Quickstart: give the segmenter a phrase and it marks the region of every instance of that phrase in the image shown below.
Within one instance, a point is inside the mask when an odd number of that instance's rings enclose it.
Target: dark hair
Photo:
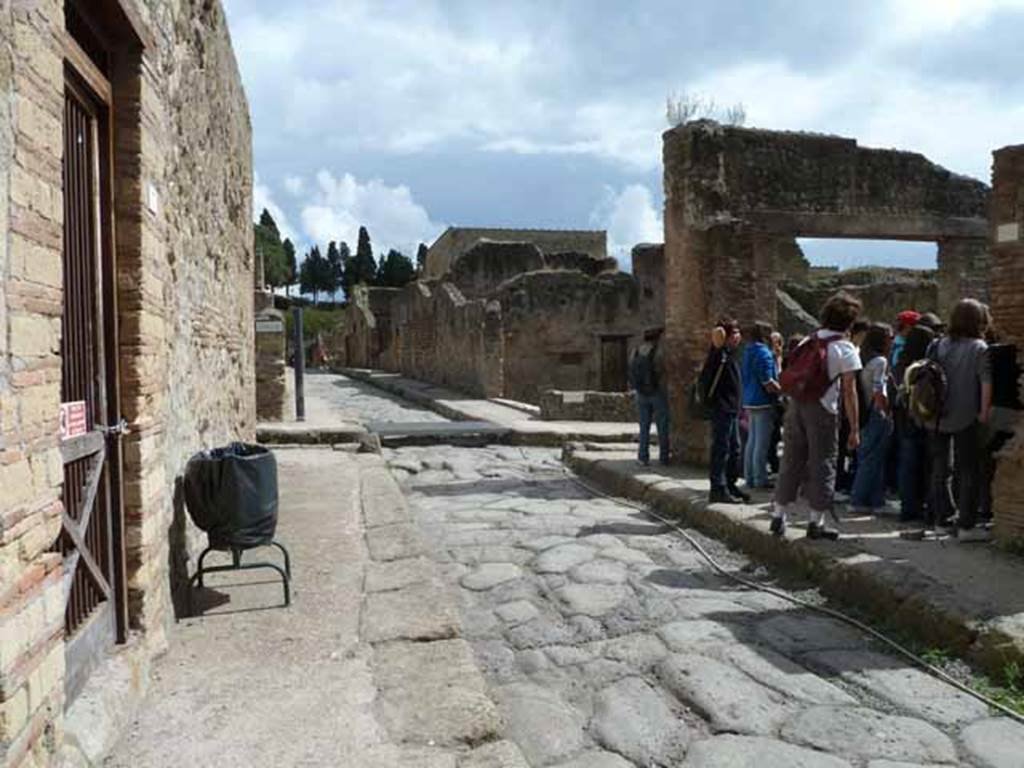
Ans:
[[[886,356],[888,346],[893,334],[891,326],[885,323],[871,323],[868,328],[860,352],[862,365],[879,356]]]
[[[844,291],[840,291],[828,299],[821,310],[820,322],[825,329],[842,333],[846,333],[858,318],[862,308],[862,303],[857,299]]]
[[[721,327],[725,330],[727,335],[729,335],[736,331],[740,330],[738,321],[736,319],[728,317],[721,317],[718,322],[717,325]]]
[[[918,324],[911,328],[907,333],[904,345],[899,355],[899,367],[906,368],[911,364],[924,358],[929,347],[935,338],[935,332],[927,326]]]
[[[957,303],[952,313],[949,326],[949,335],[953,338],[982,338],[991,320],[987,306],[974,299],[963,299]]]
[[[769,343],[773,328],[769,323],[762,321],[755,321],[752,325],[749,332],[750,341],[764,343]]]
[[[851,326],[850,331],[851,336],[861,333],[866,333],[870,326],[870,323],[866,320],[857,319]]]

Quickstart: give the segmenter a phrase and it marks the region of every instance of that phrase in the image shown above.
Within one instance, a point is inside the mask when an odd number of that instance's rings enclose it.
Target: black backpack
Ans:
[[[630,380],[634,389],[641,395],[646,396],[654,395],[658,391],[659,383],[654,363],[654,356],[657,349],[657,345],[652,345],[651,349],[646,354],[641,353],[639,349],[635,351],[630,363]]]

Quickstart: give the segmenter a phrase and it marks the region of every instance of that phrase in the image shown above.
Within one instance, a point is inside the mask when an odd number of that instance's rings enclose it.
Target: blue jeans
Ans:
[[[712,436],[710,481],[711,491],[723,491],[734,485],[739,475],[740,453],[740,444],[739,427],[737,414],[715,409],[712,414]]]
[[[765,408],[747,409],[749,427],[744,456],[744,474],[747,486],[751,488],[762,488],[767,486],[767,467],[768,455],[774,423],[774,409],[770,407]]]
[[[886,459],[889,439],[892,433],[892,420],[876,408],[872,407],[868,422],[860,431],[861,442],[857,452],[857,468],[851,492],[851,506],[874,509],[883,508],[885,500],[885,483]]]
[[[928,443],[926,431],[907,420],[900,430],[899,443],[899,490],[901,501],[901,520],[922,519],[927,490],[927,480],[930,474],[927,470],[928,456]]]
[[[649,460],[650,429],[653,420],[657,428],[659,448],[659,459],[662,464],[667,464],[669,460],[669,409],[666,393],[660,392],[651,395],[643,395],[638,392],[636,396],[640,429],[638,457],[640,461],[646,464]]]

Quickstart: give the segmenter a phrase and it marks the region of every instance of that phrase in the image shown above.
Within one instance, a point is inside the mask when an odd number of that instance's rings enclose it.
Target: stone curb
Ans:
[[[396,744],[406,747],[438,747],[459,750],[459,765],[471,765],[472,752],[462,751],[499,740],[502,720],[468,642],[462,638],[458,606],[441,573],[439,565],[427,556],[425,543],[409,511],[401,490],[379,456],[365,456],[359,496],[369,561],[366,571],[359,637],[373,649],[372,670],[379,691],[374,705],[380,720]]]
[[[605,436],[588,433],[566,433],[540,430],[536,431],[524,431],[510,427],[507,434],[493,437],[480,444],[495,444],[562,448],[568,443],[586,441],[601,443],[635,442],[635,437],[629,432]],[[477,421],[476,417],[442,403],[417,388],[405,386],[390,379],[374,378],[372,369],[339,368],[335,372],[357,380],[426,408],[454,421]],[[390,447],[431,444],[422,438],[413,438],[406,442],[384,439]],[[476,443],[467,439],[465,443],[458,443],[459,438],[444,439],[443,444],[463,444],[467,447],[476,447]],[[524,411],[524,418],[529,415]]]
[[[296,424],[271,425],[267,424],[259,425],[256,430],[256,441],[264,445],[358,445],[361,452],[380,452],[380,440],[365,429],[348,427],[341,428]]]
[[[994,679],[1001,679],[1009,662],[1024,663],[1024,637],[1010,635],[985,623],[981,617],[958,612],[928,600],[915,591],[923,575],[908,566],[896,565],[883,572],[871,567],[863,552],[851,542],[818,543],[800,539],[779,540],[769,532],[767,519],[752,519],[748,508],[708,504],[704,493],[688,487],[680,481],[655,474],[636,476],[610,460],[577,454],[571,444],[563,449],[563,461],[569,468],[607,493],[646,503],[668,517],[678,518],[707,534],[724,541],[760,561],[794,575],[813,580],[824,594],[863,611],[883,624],[897,627],[927,646],[945,647],[971,660]]]

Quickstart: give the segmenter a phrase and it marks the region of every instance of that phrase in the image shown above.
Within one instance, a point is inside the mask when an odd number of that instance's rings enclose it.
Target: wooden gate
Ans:
[[[56,546],[64,558],[67,700],[74,699],[91,670],[115,642],[124,639],[123,556],[121,546],[119,436],[123,431],[117,404],[116,324],[111,206],[109,84],[84,53],[69,41],[71,47],[65,88],[63,186],[64,214],[63,274],[64,288],[61,346],[62,373],[61,399],[64,404],[84,403],[84,423],[79,433],[62,438],[64,469],[62,530]]]

